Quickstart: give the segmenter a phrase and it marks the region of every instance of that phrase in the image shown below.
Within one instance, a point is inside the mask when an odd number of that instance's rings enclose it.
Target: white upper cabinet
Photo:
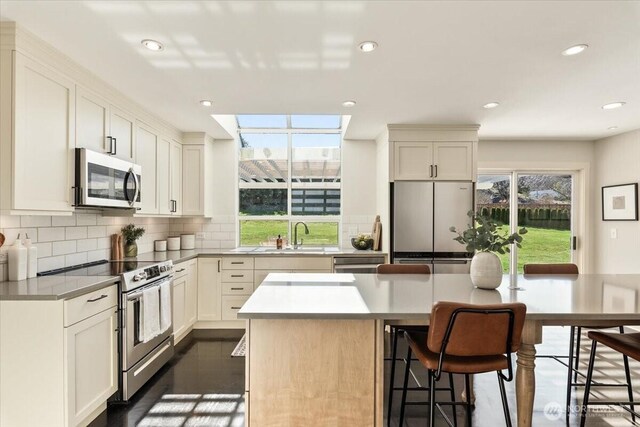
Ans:
[[[172,215],[182,215],[182,183],[183,179],[182,158],[182,145],[175,141],[171,141],[170,150],[170,200],[173,204],[172,209],[173,207]]]
[[[395,180],[428,180],[432,179],[433,173],[433,145],[428,143],[418,142],[396,142],[394,149],[394,162]]]
[[[450,142],[444,143],[433,143],[433,150],[434,178],[436,180],[461,181],[470,181],[473,177],[473,144],[469,142],[462,142],[458,143]]]
[[[162,137],[158,139],[157,148],[157,176],[158,198],[158,213],[167,215],[171,213],[173,209],[173,204],[171,200],[170,189],[170,150],[171,144],[169,140]]]
[[[132,116],[81,86],[77,86],[76,91],[76,147],[86,148],[98,152],[108,154],[127,161],[133,161],[135,157],[134,147],[135,135],[135,120]]]
[[[159,214],[157,178],[157,158],[159,138],[153,129],[139,122],[136,126],[136,162],[142,167],[141,186],[141,208],[138,214]]]
[[[134,162],[135,157],[135,120],[133,116],[118,108],[112,105],[110,107],[110,132],[109,136],[113,139],[114,152],[115,152],[114,156],[123,160]]]
[[[212,195],[213,191],[212,186],[214,185],[212,175],[213,151],[213,140],[204,133],[189,133],[183,135],[182,156],[182,215],[187,216],[200,216],[209,217],[212,215],[213,205]]]
[[[14,70],[13,74],[15,107],[13,111],[14,129],[13,160],[11,176],[2,176],[2,193],[13,195],[9,207],[6,199],[3,204],[11,210],[26,210],[68,212],[73,210],[71,196],[73,161],[75,110],[75,84],[64,76],[18,52],[13,51]],[[3,84],[2,98],[8,96],[11,100],[11,87]],[[11,141],[10,135],[7,140],[3,131],[3,146]],[[4,116],[2,120],[3,125],[10,121]],[[3,67],[3,81],[8,77]],[[2,162],[4,167],[9,159],[5,157]],[[11,114],[11,110],[7,111],[3,108],[3,114]],[[3,55],[3,60],[9,56]]]
[[[390,176],[392,180],[441,181],[476,181],[476,157],[478,125],[388,125],[388,134],[390,154],[392,158],[390,165]]]

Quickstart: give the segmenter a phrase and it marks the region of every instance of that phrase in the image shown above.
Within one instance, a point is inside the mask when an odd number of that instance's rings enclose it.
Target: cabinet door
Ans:
[[[465,181],[472,180],[473,176],[473,144],[470,142],[462,142],[456,143],[449,142],[445,143],[433,143],[433,149],[434,157],[433,161],[434,165],[434,180],[461,180]]]
[[[182,211],[183,215],[204,215],[205,207],[203,178],[204,180],[204,146],[196,145],[184,145],[182,154],[183,160],[182,205]]]
[[[173,300],[172,302],[173,306],[172,315],[173,325],[174,343],[178,343],[183,336],[187,326],[185,315],[185,302],[186,282],[187,284],[186,276],[173,280]]]
[[[394,142],[394,180],[427,180],[432,179],[433,171],[432,165],[433,161],[433,146],[431,143],[419,142]]]
[[[141,174],[141,207],[140,214],[158,214],[158,209],[156,175],[157,153],[158,136],[152,129],[140,124],[136,125],[136,162],[142,167]]]
[[[135,121],[134,117],[114,106],[110,106],[110,136],[115,139],[113,141],[115,152],[115,157],[128,161],[133,162],[135,157],[134,145],[135,137]]]
[[[198,279],[197,290],[197,320],[202,321],[210,321],[221,320],[221,275],[220,270],[221,258],[198,258],[197,274]]]
[[[19,53],[14,51],[15,112],[13,172],[13,210],[41,210],[67,212],[72,211],[71,188],[72,184],[75,117],[75,84],[63,76]]]
[[[174,215],[182,215],[182,145],[175,141],[171,141],[170,162],[170,199],[174,201],[175,209]]]
[[[85,148],[102,153],[109,153],[111,147],[107,138],[109,130],[109,105],[107,101],[77,85],[76,100],[76,147]]]
[[[186,277],[186,285],[185,310],[186,326],[189,327],[195,323],[197,318],[197,297],[198,275],[198,268],[197,261],[195,260],[188,264],[188,274]]]
[[[171,213],[170,189],[170,141],[164,138],[160,138],[158,141],[157,158],[157,178],[159,214],[167,214],[167,215]]]
[[[68,425],[77,425],[102,404],[118,389],[118,364],[117,319],[116,306],[108,309],[64,329],[64,335],[66,350],[66,367],[67,389],[66,393]]]

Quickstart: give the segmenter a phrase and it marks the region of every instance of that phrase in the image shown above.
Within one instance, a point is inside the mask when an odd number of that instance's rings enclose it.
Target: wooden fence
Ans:
[[[518,226],[524,226],[562,230],[571,230],[571,204],[530,204],[532,205],[520,206],[518,209]],[[487,216],[501,223],[505,224],[509,222],[510,209],[507,204],[483,204],[477,206],[477,212],[483,216]]]

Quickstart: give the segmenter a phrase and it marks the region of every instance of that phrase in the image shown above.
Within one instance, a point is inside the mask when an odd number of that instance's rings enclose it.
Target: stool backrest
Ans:
[[[449,302],[438,302],[432,307],[427,343],[429,350],[442,355],[463,356],[489,356],[507,354],[519,350],[526,311],[526,306],[521,303],[478,305]]]
[[[564,274],[579,274],[579,271],[577,265],[570,263],[557,263],[555,264],[525,264],[523,269],[525,274],[539,274],[543,275]]]
[[[376,267],[376,272],[379,274],[429,274],[431,273],[429,265],[423,264],[381,264]]]

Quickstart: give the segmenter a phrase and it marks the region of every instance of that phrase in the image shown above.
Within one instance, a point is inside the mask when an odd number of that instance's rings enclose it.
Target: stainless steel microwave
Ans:
[[[100,207],[138,209],[141,202],[141,166],[136,164],[107,155],[78,147],[75,151],[75,184],[74,189],[75,207]]]

